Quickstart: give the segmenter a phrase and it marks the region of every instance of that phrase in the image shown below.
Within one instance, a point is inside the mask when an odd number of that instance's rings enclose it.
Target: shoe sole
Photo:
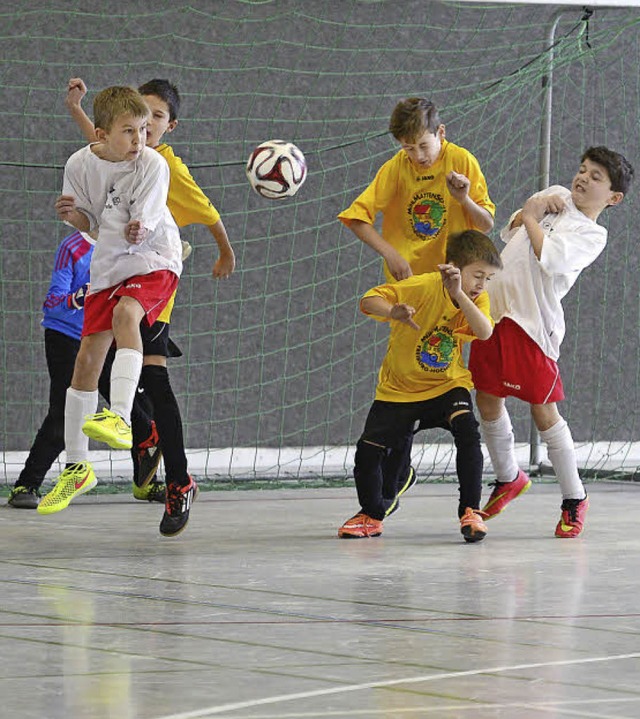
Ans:
[[[469,526],[461,529],[461,532],[464,538],[465,542],[470,543],[476,543],[482,541],[486,536],[487,532],[478,531],[472,534],[471,534]]]
[[[97,484],[97,478],[94,478],[80,489],[75,492],[64,502],[61,502],[53,506],[39,504],[37,510],[39,514],[44,515],[54,514],[67,508],[73,499],[93,489]]]
[[[85,435],[91,439],[106,444],[113,449],[132,449],[132,439],[125,440],[121,440],[115,437],[110,433],[106,432],[98,425],[89,424],[87,427],[87,425],[83,426],[82,430]]]
[[[340,528],[338,531],[338,538],[347,539],[365,539],[371,537],[377,537],[382,535],[383,531],[373,533],[365,534],[364,533],[360,534],[350,533]]]
[[[166,489],[163,495],[158,494],[147,497],[139,497],[132,493],[134,500],[152,503],[159,503],[164,504],[166,500]]]
[[[158,446],[152,465],[151,464],[143,481],[140,482],[137,486],[142,489],[146,488],[146,486],[150,483],[157,473],[162,457],[162,453]]]
[[[14,503],[10,498],[7,502],[7,505],[13,508],[18,509],[37,509],[39,503],[39,499],[34,502],[33,500],[29,502],[20,503],[20,502]]]
[[[491,514],[487,510],[487,505],[481,510],[483,515],[483,520],[486,521],[498,515],[504,511],[511,502],[518,498],[529,490],[532,484],[530,479],[527,484],[522,488],[518,494],[517,494],[498,511]]]

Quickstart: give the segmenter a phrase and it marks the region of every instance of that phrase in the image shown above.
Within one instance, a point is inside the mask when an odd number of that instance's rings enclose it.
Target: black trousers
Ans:
[[[48,412],[36,435],[23,469],[15,485],[38,489],[41,485],[46,474],[65,447],[64,440],[64,415],[67,388],[71,385],[76,358],[81,342],[53,329],[45,329],[45,351],[50,383]],[[150,409],[143,395],[136,393],[131,419],[134,438],[134,447],[148,437],[151,431]],[[99,392],[109,402],[111,367],[115,351],[111,348],[99,379]],[[137,469],[137,461],[133,467]]]
[[[393,501],[401,484],[407,477],[414,434],[421,429],[444,428],[452,433],[456,447],[456,464],[460,497],[457,516],[462,516],[466,507],[478,508],[481,500],[483,460],[477,421],[474,415],[470,393],[465,388],[456,388],[441,396],[425,401],[404,403],[375,400],[370,409],[362,435],[358,442],[355,457],[354,476],[361,509],[364,513],[381,521]],[[450,419],[457,412],[461,413]]]

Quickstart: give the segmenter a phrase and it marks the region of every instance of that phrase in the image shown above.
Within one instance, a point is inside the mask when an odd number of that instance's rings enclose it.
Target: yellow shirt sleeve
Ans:
[[[186,164],[174,154],[173,149],[168,145],[163,143],[155,149],[165,158],[169,166],[170,174],[170,181],[167,205],[177,225],[183,227],[192,224],[215,225],[220,219],[220,214],[193,178]]]

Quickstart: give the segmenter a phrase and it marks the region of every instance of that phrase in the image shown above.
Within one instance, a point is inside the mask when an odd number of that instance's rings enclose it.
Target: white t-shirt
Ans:
[[[567,209],[558,214],[547,214],[540,223],[545,235],[540,260],[535,255],[525,227],[509,230],[507,225],[501,232],[501,239],[507,244],[501,254],[504,269],[496,274],[488,286],[492,316],[496,322],[505,317],[512,319],[539,345],[545,355],[557,361],[565,331],[564,314],[561,301],[576,281],[581,271],[594,262],[606,245],[607,231],[576,208],[568,188],[553,186],[536,194],[540,196],[559,194],[566,200]]]
[[[160,270],[170,270],[179,277],[182,270],[180,234],[166,204],[169,184],[169,169],[167,163],[155,150],[145,147],[138,159],[129,161],[111,162],[96,157],[89,144],[72,155],[65,165],[63,194],[75,196],[77,209],[83,212],[90,220],[92,235],[97,230],[97,241],[90,267],[91,294],[115,286],[132,276],[148,274]],[[145,240],[139,245],[128,244],[124,236],[125,225],[131,220],[140,220],[148,232]]]

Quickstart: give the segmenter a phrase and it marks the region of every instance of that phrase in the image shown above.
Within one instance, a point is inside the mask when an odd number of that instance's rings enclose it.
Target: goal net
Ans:
[[[605,144],[626,154],[637,167],[640,46],[640,8],[596,8],[590,18],[580,6],[559,6],[375,0],[236,0],[146,4],[137,0],[112,7],[90,0],[74,11],[72,3],[36,0],[24,6],[1,1],[2,27],[2,131],[1,364],[0,475],[7,484],[16,477],[47,408],[48,382],[40,318],[57,245],[67,232],[52,210],[66,158],[83,143],[63,104],[67,79],[80,75],[89,87],[86,110],[97,90],[112,84],[140,84],[154,77],[169,78],[182,91],[182,115],[176,131],[167,138],[221,213],[237,257],[237,271],[228,281],[210,277],[217,250],[206,227],[191,226],[181,233],[195,249],[185,268],[172,321],[172,336],[185,355],[170,362],[170,376],[182,409],[190,464],[194,474],[208,479],[323,480],[350,476],[355,445],[371,402],[389,330],[358,313],[358,297],[382,280],[381,260],[336,220],[397,148],[387,129],[390,112],[400,97],[427,96],[440,107],[448,138],[473,152],[483,168],[497,210],[494,240],[505,221],[539,185],[541,117],[550,69],[549,29],[554,25],[550,181],[568,185],[586,146]],[[638,204],[636,187],[620,207],[602,214],[611,239],[605,253],[582,276],[565,301],[567,332],[560,362],[567,398],[561,408],[572,429],[583,473],[590,476],[634,476],[639,465],[639,301]],[[310,165],[307,182],[295,198],[272,202],[252,193],[244,173],[245,161],[256,144],[275,137],[297,143]],[[445,432],[418,434],[414,457],[421,479],[437,480],[455,472],[452,439]],[[102,479],[131,476],[126,453],[97,452],[93,456]],[[523,463],[528,462],[529,416],[523,404],[510,406]]]

